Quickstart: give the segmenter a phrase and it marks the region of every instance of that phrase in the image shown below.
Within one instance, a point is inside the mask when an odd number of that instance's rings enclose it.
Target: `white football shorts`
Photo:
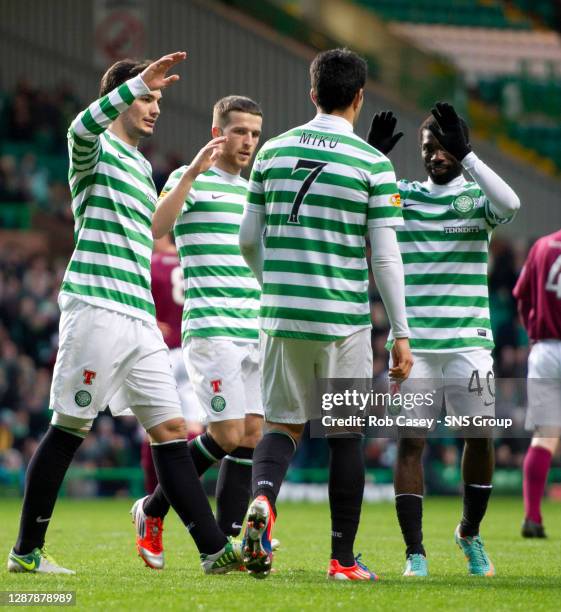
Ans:
[[[186,369],[200,406],[206,417],[207,423],[235,419],[244,419],[246,414],[263,415],[259,369],[259,345],[255,343],[216,338],[190,337],[184,347],[183,354]]]
[[[440,414],[445,400],[446,414],[450,416],[494,416],[495,408],[493,362],[491,351],[483,348],[459,352],[447,352],[437,353],[413,352],[414,363],[409,378],[399,385],[399,391],[402,395],[406,393],[423,395],[429,399],[402,406],[400,414],[413,418],[437,418]]]
[[[531,349],[528,360],[528,408],[525,425],[526,429],[532,430],[539,426],[557,428],[561,426],[561,341],[552,339],[537,341]]]
[[[149,428],[168,420],[182,417],[176,382],[173,375],[168,349],[156,324],[103,308],[93,306],[77,298],[64,296],[61,300],[62,311],[59,327],[59,348],[53,374],[50,399],[50,408],[58,413],[83,419],[93,419],[108,406],[114,416],[119,415],[129,408],[135,413],[144,427]]]
[[[261,332],[262,388],[266,421],[276,423],[304,424],[317,412],[314,407],[317,379],[323,378],[352,379],[370,379],[372,375],[372,363],[371,328],[365,328],[347,337],[330,342],[277,337]]]
[[[183,415],[186,421],[195,422],[203,422],[205,418],[205,413],[201,410],[198,399],[192,384],[188,376],[183,357],[183,352],[182,348],[170,349],[170,358],[173,374],[176,381]]]

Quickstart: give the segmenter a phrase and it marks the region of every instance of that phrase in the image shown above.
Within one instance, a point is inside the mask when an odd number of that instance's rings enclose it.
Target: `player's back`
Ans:
[[[531,250],[525,265],[527,277],[527,281],[518,291],[528,292],[526,296],[519,296],[530,302],[530,307],[527,324],[529,336],[534,340],[549,339],[561,339],[561,230],[554,233],[544,236],[537,241]]]
[[[366,257],[366,236],[368,224],[394,225],[396,216],[401,218],[393,168],[388,159],[353,133],[351,124],[342,118],[331,115],[319,115],[311,121],[268,141],[257,156],[250,183],[249,206],[264,205],[266,217],[265,249],[261,311],[261,327],[271,335],[322,340],[331,340],[349,335],[362,328],[370,326],[370,315],[368,302],[368,271]]]

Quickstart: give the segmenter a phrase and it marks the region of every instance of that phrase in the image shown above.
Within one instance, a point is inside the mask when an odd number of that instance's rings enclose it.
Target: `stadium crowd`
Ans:
[[[0,442],[0,486],[9,473],[19,472],[23,480],[24,470],[50,420],[48,407],[51,376],[57,350],[59,313],[57,296],[69,254],[63,250],[53,253],[31,252],[22,245],[18,248],[0,246]],[[72,217],[68,188],[63,174],[66,170],[65,133],[70,120],[81,107],[74,90],[66,84],[60,84],[51,90],[36,88],[21,80],[12,95],[0,94],[0,137],[4,143],[0,149],[0,229],[14,227],[12,218],[4,212],[16,203],[31,206],[40,220],[33,225],[55,223],[59,234],[67,234],[71,245]],[[527,339],[518,319],[512,291],[529,245],[496,238],[491,245],[490,292],[493,333],[496,341],[495,372],[497,377],[524,377],[526,373]],[[139,465],[142,436],[133,417],[112,418],[104,417],[96,420],[93,431],[77,453],[76,464],[88,467],[122,467]],[[388,323],[379,295],[374,291],[370,297],[373,325],[374,377],[384,376],[387,369],[387,352],[384,347],[388,330]],[[153,164],[156,187],[160,190],[171,169],[178,167],[182,162],[176,154],[164,154],[150,143],[143,151]],[[371,439],[365,443],[367,467],[392,467],[395,457],[395,444],[387,440]],[[460,454],[456,441],[452,439],[434,440],[428,455],[431,464],[458,469]],[[299,467],[324,467],[328,449],[322,440],[307,440],[295,457],[294,464]],[[497,466],[502,467],[521,467],[527,440],[498,440],[497,445]],[[523,415],[522,401],[513,401],[512,410]],[[41,161],[51,159],[47,168]]]

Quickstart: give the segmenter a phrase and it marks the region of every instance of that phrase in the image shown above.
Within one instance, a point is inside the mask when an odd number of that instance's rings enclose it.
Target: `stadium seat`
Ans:
[[[476,0],[455,0],[454,4],[447,0],[357,0],[360,4],[375,12],[388,21],[397,21],[413,23],[440,24],[456,25],[462,27],[470,26],[477,27],[524,30],[532,28],[529,20],[515,16],[516,18],[506,13],[501,2],[493,2],[481,3]]]

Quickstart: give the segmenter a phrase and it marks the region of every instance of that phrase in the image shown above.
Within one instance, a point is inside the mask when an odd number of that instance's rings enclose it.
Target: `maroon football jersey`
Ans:
[[[154,253],[151,260],[152,289],[156,310],[156,318],[161,327],[165,342],[170,349],[181,347],[181,325],[184,296],[184,289],[183,276],[178,256],[171,253]]]
[[[518,301],[518,310],[529,337],[533,340],[557,339],[561,341],[561,230],[554,233],[540,238],[531,249],[513,292],[514,296]]]

